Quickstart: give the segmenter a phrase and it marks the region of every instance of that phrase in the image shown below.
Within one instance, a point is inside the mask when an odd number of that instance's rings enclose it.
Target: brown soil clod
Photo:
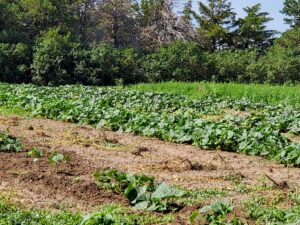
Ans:
[[[272,182],[277,188],[284,189],[288,189],[289,187],[288,182],[286,181],[278,182],[276,181],[268,175],[266,173],[265,176],[266,177],[271,181],[272,181]]]
[[[199,171],[204,169],[204,166],[197,162],[191,162],[190,160],[186,159],[181,162],[187,162],[189,165],[191,170]]]
[[[28,130],[34,130],[34,127],[31,125],[29,125],[28,128]]]
[[[134,155],[136,156],[140,156],[143,154],[141,153],[148,152],[151,150],[149,148],[145,147],[139,147],[130,152]]]

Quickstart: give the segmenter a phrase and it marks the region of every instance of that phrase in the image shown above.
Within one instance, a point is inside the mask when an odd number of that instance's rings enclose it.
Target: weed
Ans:
[[[250,198],[246,201],[244,203],[245,208],[250,218],[254,219],[258,222],[265,224],[283,225],[288,224],[297,224],[297,220],[299,223],[300,217],[300,205],[297,199],[299,198],[299,194],[287,194],[289,195],[283,194],[275,195],[272,199],[265,196],[259,195],[255,195]],[[284,206],[288,203],[288,207]]]
[[[49,159],[49,162],[54,163],[58,163],[70,161],[70,157],[69,155],[56,152],[52,152],[48,159]]]
[[[236,215],[231,216],[231,218],[229,218],[229,214],[233,212],[234,207],[233,204],[222,200],[220,200],[208,205],[203,207],[199,210],[192,213],[190,217],[190,222],[195,223],[196,220],[200,220],[199,224],[222,225],[224,224],[229,225],[241,225],[246,224],[240,220]]]
[[[39,158],[44,156],[44,155],[43,151],[35,147],[33,147],[27,154],[28,157]]]

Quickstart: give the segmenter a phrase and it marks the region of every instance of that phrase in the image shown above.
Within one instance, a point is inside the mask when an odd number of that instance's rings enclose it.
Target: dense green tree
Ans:
[[[38,39],[34,51],[32,68],[33,76],[33,81],[38,84],[45,85],[59,85],[63,84],[74,83],[74,59],[72,54],[73,50],[77,48],[78,44],[73,42],[72,38],[70,33],[64,33],[61,29],[57,28],[51,28]]]
[[[253,78],[253,82],[254,81],[283,84],[287,82],[291,83],[295,83],[300,81],[300,35],[299,29],[294,29],[284,32],[282,36],[276,40],[274,46],[268,49],[267,53],[261,57],[258,61],[247,68],[247,72],[249,76]]]
[[[19,14],[18,5],[18,1],[12,0],[0,0],[0,42],[9,43],[13,43],[26,42],[24,35],[22,34],[21,27],[21,23],[19,22],[17,18]]]
[[[160,11],[163,10],[164,6],[164,1],[162,0],[141,0],[139,5],[138,6],[138,10],[140,14],[140,22],[143,27],[149,26],[157,22],[161,19]]]
[[[80,49],[76,48],[72,53],[72,57],[74,58],[75,65],[74,72],[74,76],[77,83],[88,85],[114,85],[118,83],[125,84],[130,84],[142,81],[142,77],[140,69],[141,67],[140,62],[141,56],[139,52],[132,48],[122,49],[118,49],[113,47],[112,45],[102,43],[92,45],[90,49]]]
[[[53,20],[53,16],[55,12],[56,9],[51,0],[20,0],[16,6],[17,8],[18,6],[18,13],[17,18],[19,22],[21,25],[22,32],[26,33],[26,36],[31,40],[35,40],[35,39],[41,32],[46,30],[55,25]]]
[[[291,26],[294,27],[300,27],[300,0],[285,0],[284,3],[284,7],[282,11],[287,17],[285,18],[285,22]]]
[[[143,61],[143,68],[147,81],[156,82],[174,80],[185,81],[208,80],[207,68],[205,64],[206,60],[206,55],[195,43],[191,42],[176,41],[168,45],[163,46],[157,51],[153,53],[148,55]]]
[[[267,30],[267,23],[273,19],[269,17],[269,13],[265,12],[261,12],[261,4],[256,4],[255,6],[249,7],[244,8],[245,13],[247,14],[244,18],[240,18],[237,22],[238,27],[237,32],[237,43],[238,47],[243,48],[253,48],[270,46],[276,31],[271,30]]]
[[[0,43],[0,81],[5,82],[19,83],[26,82],[30,82],[30,72],[31,54],[30,49],[26,45],[21,43],[15,44],[4,43]]]
[[[233,41],[231,33],[232,28],[234,27],[235,15],[231,6],[231,3],[226,0],[209,0],[207,5],[201,1],[199,3],[199,8],[200,14],[193,13],[195,18],[199,24],[199,31],[204,34],[204,35],[208,41],[209,45],[208,47],[211,49],[225,48],[232,45],[232,41]]]
[[[228,50],[224,51],[217,51],[213,53],[208,54],[208,63],[210,70],[211,75],[214,81],[223,82],[237,81],[240,82],[250,82],[254,80],[253,78],[249,76],[246,72],[246,68],[253,63],[255,63],[258,57],[258,52],[255,50]]]
[[[73,27],[72,25],[73,32],[75,36],[78,36],[78,38],[83,45],[88,45],[88,43],[98,41],[97,34],[100,31],[97,27],[99,18],[98,17],[96,13],[97,11],[95,7],[97,0],[75,0],[72,6],[73,18]]]
[[[275,43],[276,45],[285,48],[300,48],[300,28],[293,28],[295,29],[291,29],[283,33],[281,37],[276,40]]]

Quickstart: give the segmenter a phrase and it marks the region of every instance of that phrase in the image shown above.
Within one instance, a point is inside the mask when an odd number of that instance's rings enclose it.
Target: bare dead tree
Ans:
[[[97,2],[97,16],[99,20],[99,27],[102,31],[102,36],[103,40],[110,43],[114,45],[114,47],[120,48],[125,47],[129,45],[136,45],[138,33],[138,28],[136,20],[136,13],[134,9],[134,1],[130,0],[102,0]]]
[[[175,40],[192,41],[196,41],[200,43],[202,41],[202,37],[197,33],[191,23],[187,21],[181,16],[174,12],[174,9],[179,2],[175,0],[164,0],[161,5],[157,4],[151,8],[150,13],[147,15],[151,17],[147,19],[147,24],[140,23],[142,24],[141,31],[140,35],[141,41],[146,48],[155,48],[165,44],[167,44]],[[139,15],[142,17],[144,15]]]

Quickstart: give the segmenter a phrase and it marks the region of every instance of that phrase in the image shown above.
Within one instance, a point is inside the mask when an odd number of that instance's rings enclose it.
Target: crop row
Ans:
[[[206,96],[196,100],[192,100],[180,95],[143,92],[113,88],[74,86],[48,87],[38,87],[30,85],[18,85],[0,84],[0,104],[4,106],[21,108],[31,113],[35,116],[40,116],[52,119],[93,125],[110,129],[116,131],[126,132],[159,138],[163,140],[196,145],[204,149],[218,149],[262,156],[288,164],[300,166],[300,143],[293,143],[282,133],[300,134],[300,109],[286,105],[278,105],[274,106],[263,103],[255,103],[245,99],[234,100],[227,97],[213,96]]]

